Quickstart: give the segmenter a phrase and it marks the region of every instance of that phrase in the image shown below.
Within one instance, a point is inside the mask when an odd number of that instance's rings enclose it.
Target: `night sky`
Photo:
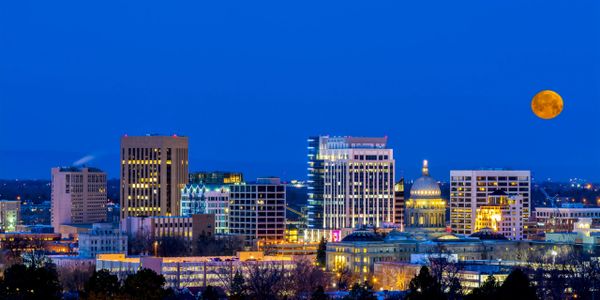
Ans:
[[[306,137],[319,134],[369,136],[388,136],[397,162],[397,173],[413,178],[419,175],[421,159],[429,159],[432,176],[447,181],[450,169],[497,167],[532,170],[537,180],[549,177],[557,181],[577,176],[600,182],[600,0],[556,1],[239,1],[18,1],[0,1],[0,178],[50,178],[50,167],[70,164],[89,155],[88,164],[106,170],[111,178],[118,177],[119,136],[151,133],[178,134],[190,136],[190,170],[228,170],[245,172],[248,178],[270,174],[289,179],[306,177]],[[529,109],[532,96],[543,89],[553,89],[562,95],[566,104],[563,113],[552,121],[537,119]]]

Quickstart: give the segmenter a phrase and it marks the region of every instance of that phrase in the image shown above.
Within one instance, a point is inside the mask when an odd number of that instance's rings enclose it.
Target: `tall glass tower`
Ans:
[[[308,198],[308,214],[307,218],[308,224],[308,228],[313,228],[318,229],[322,228],[323,222],[323,199],[324,183],[323,178],[324,168],[323,161],[320,157],[319,153],[320,145],[320,136],[308,137],[308,173],[307,188],[308,190],[307,194]]]

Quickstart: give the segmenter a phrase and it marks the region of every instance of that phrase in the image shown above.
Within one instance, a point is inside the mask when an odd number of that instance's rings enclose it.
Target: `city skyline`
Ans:
[[[389,136],[389,146],[395,150],[398,177],[419,178],[420,162],[428,158],[439,180],[448,181],[450,169],[504,168],[532,170],[535,180],[550,178],[563,181],[576,176],[600,183],[599,123],[600,105],[599,72],[600,30],[594,21],[599,4],[593,1],[570,6],[558,1],[546,1],[543,6],[518,2],[488,3],[437,3],[433,11],[428,3],[319,3],[319,10],[288,3],[191,3],[176,5],[134,2],[126,4],[106,3],[100,8],[91,3],[31,5],[17,2],[0,4],[0,22],[0,109],[0,178],[50,179],[50,167],[67,166],[78,160],[107,171],[109,178],[118,178],[119,139],[123,134],[142,135],[147,133],[178,134],[190,137],[190,170],[227,170],[244,172],[250,178],[272,175],[288,179],[305,179],[306,137],[317,135]],[[545,88],[557,91],[564,99],[564,111],[554,120],[541,120],[533,114],[529,105],[534,95]],[[152,122],[147,116],[160,112],[161,118]]]

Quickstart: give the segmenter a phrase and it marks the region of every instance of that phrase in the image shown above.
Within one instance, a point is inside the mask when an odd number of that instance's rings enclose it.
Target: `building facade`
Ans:
[[[524,233],[524,224],[522,218],[522,196],[519,195],[510,197],[504,191],[498,190],[492,193],[488,198],[488,203],[477,208],[475,231],[479,231],[487,228],[506,237],[507,239],[516,240],[522,240]]]
[[[404,215],[405,213],[405,201],[404,184],[404,180],[402,177],[394,186],[394,206],[395,210],[394,219],[394,224],[399,227],[403,229],[405,225]]]
[[[15,232],[17,227],[20,223],[20,208],[21,204],[19,200],[0,200],[0,232]]]
[[[429,174],[428,163],[426,159],[423,163],[422,176],[415,181],[411,187],[410,193],[410,197],[406,202],[405,206],[406,225],[405,230],[410,231],[439,232],[443,232],[446,227],[446,202],[441,197],[441,191],[438,183]]]
[[[323,218],[324,176],[324,162],[320,155],[321,143],[321,137],[318,136],[308,137],[308,148],[307,185],[307,201],[308,205],[307,218],[307,224],[309,229],[319,229],[323,228]]]
[[[574,225],[579,219],[586,218],[591,220],[593,225],[600,225],[600,208],[566,206],[557,208],[547,207],[537,207],[534,213],[536,222],[542,224],[546,232],[560,231],[569,232],[573,231]]]
[[[98,254],[115,253],[127,253],[127,237],[118,227],[111,223],[94,223],[90,231],[78,234],[79,246],[79,256],[85,258],[95,258]]]
[[[394,165],[393,150],[386,148],[387,138],[339,137],[319,136],[318,143],[316,138],[309,139],[309,178],[308,182],[309,218],[309,228],[316,228],[319,224],[324,229],[355,228],[362,225],[370,225],[380,227],[394,222]]]
[[[94,168],[82,168],[70,167],[68,168],[53,168],[51,172],[52,176],[51,193],[51,223],[57,232],[61,224],[87,224],[101,222],[105,221],[107,217],[107,196],[106,192],[107,186],[106,174],[98,169]]]
[[[264,243],[269,243],[283,241],[285,237],[286,217],[286,196],[285,185],[280,182],[279,178],[259,178],[256,183],[247,183],[231,186],[230,195],[229,233],[244,236],[247,245],[252,245],[259,242]]]
[[[121,222],[121,229],[131,236],[141,236],[148,237],[155,240],[164,237],[178,237],[188,242],[189,247],[195,246],[195,241],[202,236],[210,237],[215,234],[214,226],[215,220],[214,215],[210,214],[195,214],[190,216],[172,216],[168,217],[164,216],[146,217],[129,217]]]
[[[240,252],[237,256],[199,257],[153,257],[149,256],[137,257],[128,257],[124,254],[111,254],[99,255],[96,261],[96,270],[106,269],[112,274],[116,275],[120,280],[142,268],[148,268],[165,277],[166,282],[165,287],[178,289],[183,288],[196,288],[209,286],[225,288],[226,282],[224,278],[230,277],[238,271],[245,276],[252,267],[264,265],[272,267],[279,266],[285,270],[292,271],[296,264],[290,257],[282,256],[265,256],[258,252]]]
[[[208,185],[221,185],[238,184],[243,182],[243,174],[239,172],[210,171],[212,172],[194,172],[189,174],[189,183],[201,185],[201,184]]]
[[[181,216],[190,216],[196,214],[215,214],[215,234],[225,234],[229,233],[229,213],[230,189],[228,185],[188,184],[182,189],[181,204]]]
[[[121,214],[121,220],[131,216],[164,216],[179,215],[180,208],[181,191],[188,182],[188,137],[175,136],[162,136],[149,135],[145,136],[122,136],[121,141],[121,184],[120,188]]]
[[[477,209],[487,204],[488,198],[494,191],[500,190],[510,195],[518,195],[522,196],[522,213],[521,218],[523,222],[527,221],[531,212],[531,197],[530,186],[531,176],[530,171],[496,170],[463,170],[459,171],[453,170],[450,174],[451,179],[450,202],[450,223],[452,231],[459,234],[472,234],[475,230]]]

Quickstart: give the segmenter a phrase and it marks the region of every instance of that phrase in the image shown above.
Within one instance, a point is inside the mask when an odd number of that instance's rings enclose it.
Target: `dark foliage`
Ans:
[[[49,264],[42,267],[36,267],[34,266],[28,267],[22,264],[16,264],[5,270],[4,277],[0,282],[0,299],[15,299],[23,300],[46,299],[50,300],[55,299],[61,299],[61,293],[62,289],[59,282],[57,273],[54,265]]]
[[[310,299],[313,300],[328,300],[329,298],[325,292],[323,286],[319,285],[315,291],[312,294]]]
[[[95,300],[99,300],[106,299],[104,300],[112,299],[119,295],[120,289],[120,284],[118,280],[117,276],[110,274],[108,270],[101,270],[99,271],[95,271],[89,279],[84,286],[84,291],[82,294],[82,299]]]
[[[430,273],[429,268],[423,266],[420,270],[418,275],[414,278],[413,278],[409,284],[409,291],[406,300],[443,300],[447,297],[442,293],[440,284]]]
[[[499,299],[522,300],[533,300],[538,299],[536,295],[535,289],[530,282],[528,275],[520,269],[518,268],[512,271],[503,283],[498,292]]]
[[[123,296],[127,299],[136,300],[161,300],[167,296],[167,291],[164,289],[165,281],[164,277],[149,269],[143,269],[131,275],[126,278],[123,284],[122,291]]]

